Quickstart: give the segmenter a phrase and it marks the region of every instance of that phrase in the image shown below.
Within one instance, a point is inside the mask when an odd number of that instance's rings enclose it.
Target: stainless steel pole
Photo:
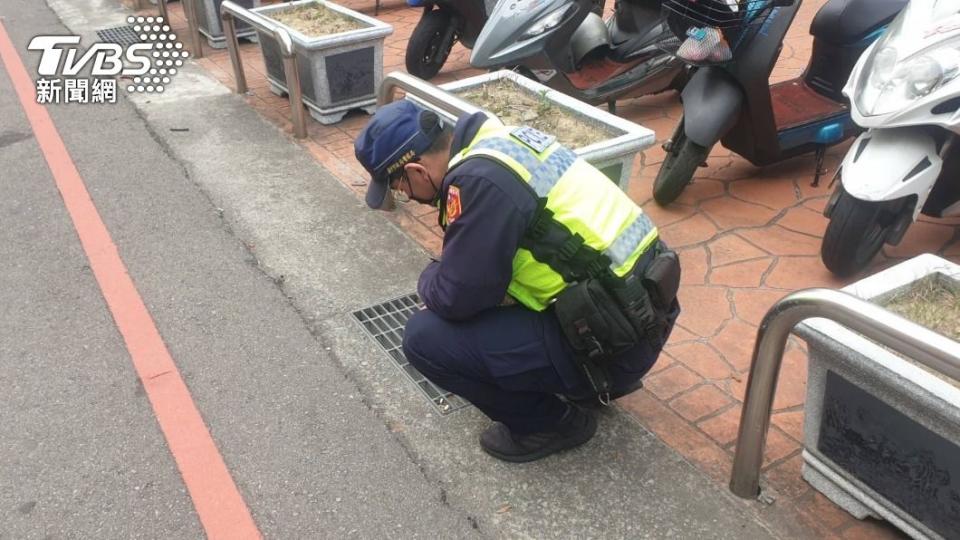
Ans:
[[[221,18],[224,30],[228,51],[233,69],[236,86],[236,92],[241,94],[247,92],[247,86],[241,58],[239,52],[239,45],[237,39],[236,32],[235,17],[229,10],[222,9],[221,14]],[[224,2],[225,5],[231,2]]]
[[[415,93],[417,97],[456,116],[481,112],[480,108],[426,81],[405,73],[394,71],[385,76],[378,92],[377,105],[382,106],[395,100],[396,89],[401,89],[409,93]]]
[[[305,138],[307,134],[304,106],[302,102],[302,92],[297,60],[296,53],[293,48],[292,40],[286,30],[277,27],[274,33],[281,46],[285,76],[290,104],[294,133],[295,138]]]
[[[170,20],[168,14],[167,4],[167,0],[158,0],[157,5],[159,12],[160,16],[162,17],[164,22],[169,25]]]
[[[197,0],[181,0],[184,10],[184,14],[187,19],[189,32],[195,49],[193,54],[197,58],[202,58],[204,53],[201,35],[199,31]]]

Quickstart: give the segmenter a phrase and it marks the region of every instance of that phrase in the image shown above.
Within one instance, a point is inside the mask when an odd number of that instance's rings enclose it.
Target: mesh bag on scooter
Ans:
[[[682,42],[678,50],[672,51],[684,61],[696,65],[703,65],[723,63],[732,60],[733,53],[748,29],[762,24],[769,14],[772,7],[772,0],[664,0],[662,7],[670,28]]]

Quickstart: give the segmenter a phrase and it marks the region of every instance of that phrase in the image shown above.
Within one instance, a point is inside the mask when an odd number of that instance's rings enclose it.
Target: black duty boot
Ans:
[[[480,437],[480,444],[483,450],[494,457],[505,461],[521,463],[537,460],[554,453],[581,445],[591,439],[597,428],[597,422],[593,414],[574,405],[570,405],[568,410],[561,420],[556,431],[540,432],[522,435],[514,435],[504,423],[497,422],[483,432]]]

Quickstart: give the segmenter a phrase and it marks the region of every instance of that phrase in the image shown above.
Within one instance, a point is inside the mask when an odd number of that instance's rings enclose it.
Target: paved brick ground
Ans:
[[[829,193],[826,184],[811,188],[813,157],[805,156],[761,170],[719,146],[679,200],[668,208],[658,207],[651,199],[652,183],[664,154],[657,144],[637,160],[629,193],[655,219],[665,240],[681,254],[684,271],[681,298],[684,311],[659,363],[648,377],[645,389],[619,401],[620,405],[680,453],[722,483],[727,481],[755,335],[763,315],[775,301],[792,291],[808,287],[845,285],[827,272],[819,260],[820,241],[827,223],[820,213]],[[898,533],[882,523],[855,521],[800,479],[803,409],[806,381],[806,361],[802,342],[790,342],[783,365],[766,452],[764,476],[779,498],[771,511],[787,513],[822,537],[863,538],[898,537]],[[352,153],[352,140],[369,118],[357,112],[332,127],[309,121],[309,138],[301,143],[348,187],[362,197],[368,180]],[[934,252],[960,263],[960,221],[924,220],[913,226],[899,248],[887,248],[872,266],[871,273],[919,253]],[[250,89],[248,103],[286,132],[292,134],[288,101],[270,94],[258,45],[244,43],[242,53]],[[660,143],[671,135],[681,112],[675,92],[620,102],[617,114],[655,130]],[[801,75],[810,53],[809,22],[825,0],[811,0],[804,5],[789,34],[772,77],[776,82]],[[402,69],[406,42],[421,12],[397,0],[386,0],[377,17],[393,25],[396,32],[385,41],[385,72]],[[409,203],[388,216],[431,252],[440,253],[441,239],[434,211]],[[205,57],[196,61],[226,85],[233,87],[232,69],[226,52],[205,48]],[[445,82],[481,73],[468,66],[468,51],[458,45],[435,82]],[[187,35],[180,5],[171,4],[171,18],[182,37]],[[834,170],[848,147],[842,144],[828,152],[827,167]],[[349,0],[341,4],[373,15],[373,1]]]

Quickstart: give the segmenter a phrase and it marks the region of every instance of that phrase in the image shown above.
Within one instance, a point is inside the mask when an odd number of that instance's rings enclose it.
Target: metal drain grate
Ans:
[[[134,31],[132,26],[118,26],[95,31],[101,42],[115,43],[125,48],[133,44],[140,43],[141,41],[138,34]]]
[[[365,330],[393,361],[398,368],[415,384],[441,414],[445,415],[466,407],[469,403],[455,395],[437,387],[428,380],[407,361],[402,349],[403,330],[409,317],[422,306],[417,294],[411,294],[353,312],[354,317]]]

